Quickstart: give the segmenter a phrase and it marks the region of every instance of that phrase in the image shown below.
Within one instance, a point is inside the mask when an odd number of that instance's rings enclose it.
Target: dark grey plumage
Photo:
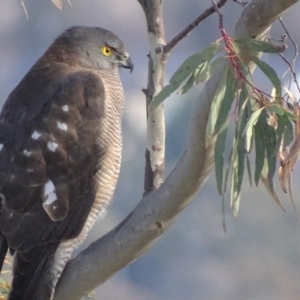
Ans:
[[[83,241],[96,219],[109,203],[113,194],[119,172],[121,157],[121,117],[123,105],[123,91],[119,76],[119,67],[132,68],[132,64],[121,40],[109,31],[101,28],[73,27],[60,35],[32,68],[9,96],[0,114],[0,192],[2,196],[0,222],[0,258],[2,263],[8,247],[14,253],[13,280],[9,300],[48,300],[52,298],[56,284],[74,248]]]

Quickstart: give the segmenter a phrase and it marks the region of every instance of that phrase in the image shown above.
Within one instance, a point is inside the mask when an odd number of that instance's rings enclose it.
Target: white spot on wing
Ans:
[[[56,192],[55,191],[55,187],[52,181],[50,179],[46,184],[44,190],[44,196],[46,200],[43,205],[50,205],[55,201],[57,200]]]
[[[37,131],[36,130],[32,133],[31,137],[32,139],[36,140],[42,135]]]
[[[47,143],[47,147],[50,151],[55,152],[56,148],[57,148],[58,144],[52,141],[51,141]]]
[[[70,110],[69,109],[68,105],[63,105],[62,108],[62,110],[66,112]]]
[[[2,150],[3,146],[3,144],[0,144],[0,152]]]
[[[62,130],[67,131],[67,124],[65,123],[63,123],[59,121],[57,123],[57,127]]]
[[[28,157],[29,156],[33,153],[25,149],[24,151],[23,149],[23,154]]]

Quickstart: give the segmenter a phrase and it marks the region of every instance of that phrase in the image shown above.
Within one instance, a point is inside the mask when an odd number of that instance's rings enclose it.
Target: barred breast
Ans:
[[[117,182],[119,174],[121,162],[122,143],[121,124],[121,120],[123,108],[123,98],[124,98],[122,85],[119,76],[112,72],[108,74],[102,74],[98,72],[102,79],[105,89],[106,100],[104,106],[104,116],[99,126],[99,134],[96,142],[99,146],[99,149],[105,149],[105,153],[99,153],[99,169],[95,176],[94,181],[97,191],[95,199],[86,222],[81,232],[77,238],[62,242],[56,251],[54,268],[52,274],[53,278],[58,278],[52,284],[55,286],[65,265],[69,259],[73,250],[81,244],[85,239],[88,233],[98,218],[105,213],[106,209],[112,198]]]

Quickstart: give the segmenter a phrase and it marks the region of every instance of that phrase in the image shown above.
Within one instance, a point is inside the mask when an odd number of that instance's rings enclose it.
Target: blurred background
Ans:
[[[288,198],[284,196],[283,202],[286,212],[282,211],[265,192],[263,186],[250,188],[247,178],[244,183],[239,220],[234,219],[229,208],[226,209],[227,233],[222,228],[221,198],[217,193],[213,171],[210,178],[189,207],[180,215],[175,223],[144,256],[122,270],[96,290],[96,300],[151,300],[155,299],[170,300],[219,300],[287,300],[300,299],[300,224]],[[24,0],[29,16],[28,20],[19,0],[2,0],[0,4],[0,102],[1,106],[11,91],[51,43],[63,30],[74,25],[100,26],[111,30],[123,40],[135,64],[134,72],[130,75],[127,71],[121,74],[125,91],[125,109],[123,121],[123,160],[120,178],[114,198],[105,219],[97,223],[83,247],[114,227],[134,208],[139,201],[143,192],[144,155],[146,127],[145,116],[145,101],[141,89],[147,85],[147,64],[148,42],[143,12],[137,0],[112,0],[108,1],[86,0],[71,0],[71,6],[65,0],[63,10],[59,10],[48,0]],[[170,172],[184,148],[190,110],[202,87],[198,86],[184,97],[174,96],[166,100],[167,147],[166,152],[166,175]],[[220,37],[217,15],[213,15],[206,20],[178,45],[172,53],[167,66],[166,81],[170,77],[186,57]],[[187,0],[183,1],[165,0],[164,17],[167,41],[169,40],[211,4],[210,0]],[[296,5],[282,17],[285,24],[296,43],[300,44],[299,18],[300,6]],[[222,10],[227,33],[232,34],[234,25],[242,10],[241,6],[229,0],[227,4]],[[263,59],[270,63],[282,75],[288,66],[277,55],[269,56],[265,55]],[[300,204],[299,167],[293,172],[294,192],[296,200]],[[254,79],[265,91],[270,92],[270,83],[257,71]],[[278,21],[271,31],[271,37],[279,39],[284,32]],[[290,60],[294,52],[292,44],[288,42],[289,47],[285,54]]]

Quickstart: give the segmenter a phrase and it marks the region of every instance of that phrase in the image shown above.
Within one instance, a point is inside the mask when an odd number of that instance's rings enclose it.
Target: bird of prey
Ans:
[[[1,268],[8,248],[13,255],[13,278],[8,300],[47,300],[52,299],[59,278],[74,248],[82,242],[98,217],[105,209],[112,198],[119,174],[121,155],[121,117],[123,106],[123,90],[119,75],[120,67],[132,69],[133,65],[122,41],[110,31],[97,27],[75,26],[62,33],[34,65],[8,97],[0,115],[0,194],[1,200],[0,229],[0,264]]]

